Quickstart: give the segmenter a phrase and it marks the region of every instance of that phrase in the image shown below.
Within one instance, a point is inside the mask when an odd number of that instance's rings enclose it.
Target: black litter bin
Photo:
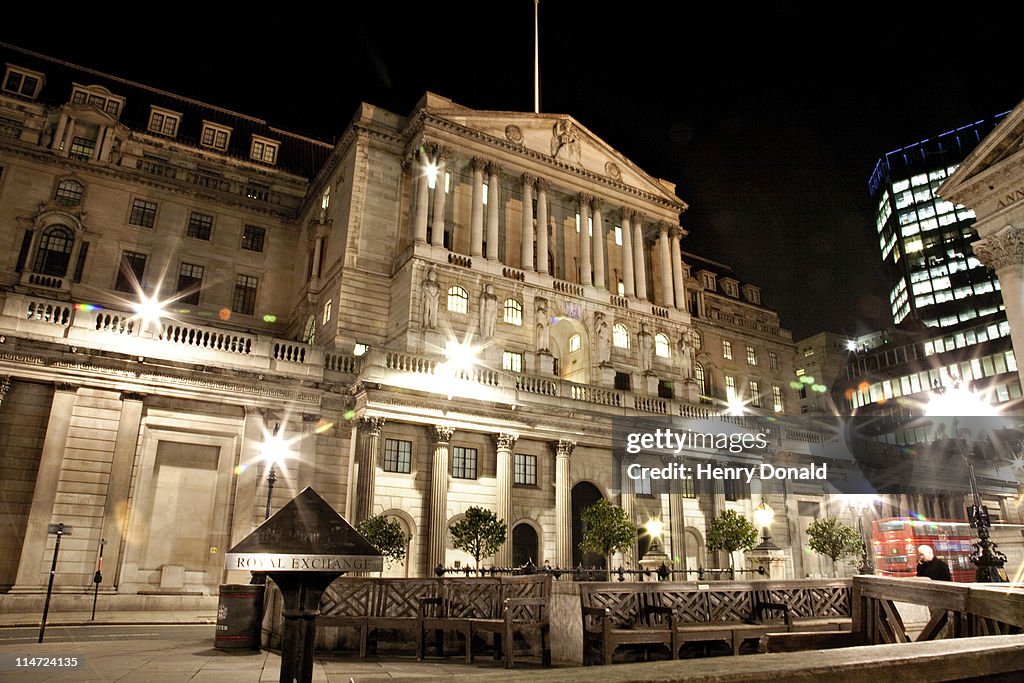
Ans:
[[[215,639],[214,646],[219,649],[260,649],[260,642],[264,585],[228,585],[220,585]]]

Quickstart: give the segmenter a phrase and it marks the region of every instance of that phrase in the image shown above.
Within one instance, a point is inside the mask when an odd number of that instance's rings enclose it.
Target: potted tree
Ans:
[[[404,561],[406,557],[408,539],[405,535],[400,524],[396,519],[382,515],[376,515],[365,519],[358,523],[357,530],[362,536],[382,554],[386,567]]]
[[[863,541],[859,532],[851,526],[842,523],[835,517],[831,516],[813,521],[807,528],[810,548],[816,552],[830,558],[832,562],[832,576],[836,577],[836,561],[841,558],[856,554],[861,552]]]
[[[751,550],[758,540],[758,529],[750,520],[733,510],[725,510],[709,524],[707,533],[706,546],[709,551],[727,551],[729,559],[729,569],[734,570],[734,560],[733,553],[739,550]]]
[[[498,517],[495,513],[484,508],[474,506],[467,509],[463,518],[449,527],[454,547],[472,555],[479,571],[481,558],[492,556],[506,541],[507,527],[506,522]]]
[[[580,518],[583,523],[583,539],[579,546],[580,550],[602,555],[605,559],[607,570],[611,572],[611,557],[616,552],[628,550],[636,540],[637,529],[623,508],[614,506],[603,499],[582,510]]]

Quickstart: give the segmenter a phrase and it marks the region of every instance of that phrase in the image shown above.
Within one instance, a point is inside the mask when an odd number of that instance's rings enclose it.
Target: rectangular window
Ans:
[[[467,479],[477,479],[477,449],[460,447],[454,447],[452,454],[452,475],[454,478]]]
[[[69,154],[69,158],[77,160],[86,161],[92,159],[95,148],[95,140],[77,136],[73,138]]]
[[[746,360],[748,365],[755,366],[757,365],[757,361],[756,352],[753,346],[746,345]]]
[[[384,471],[409,474],[411,470],[411,454],[412,442],[408,441],[391,439],[385,439],[384,458]]]
[[[193,238],[208,241],[211,239],[213,220],[213,216],[195,212],[191,212],[187,229],[187,236]]]
[[[691,477],[688,477],[677,480],[680,488],[680,494],[683,499],[695,499],[696,495],[694,483],[694,479]]]
[[[504,351],[503,353],[502,366],[504,370],[512,372],[521,373],[523,370],[523,353]]]
[[[772,386],[773,410],[776,412],[783,412],[784,408],[781,386]]]
[[[619,246],[623,245],[622,227],[617,225],[614,228],[615,240],[615,244]]]
[[[227,149],[230,132],[230,128],[224,128],[212,125],[213,124],[204,123],[202,130],[200,142],[202,146],[212,148],[216,150],[224,151]]]
[[[736,399],[736,380],[734,376],[726,375],[725,377],[726,397],[727,401],[732,401]]]
[[[732,346],[730,341],[723,340],[722,345],[722,354],[724,359],[733,360]]]
[[[263,252],[266,232],[265,228],[251,225],[245,225],[243,229],[241,248],[247,250],[258,252]]]
[[[630,391],[631,387],[631,375],[626,372],[616,371],[614,378],[614,389],[622,391]]]
[[[769,365],[770,369],[775,370],[780,370],[777,353],[773,351],[768,352]]]
[[[232,303],[232,311],[246,315],[253,315],[255,311],[255,307],[258,284],[258,278],[251,276],[239,274],[236,278]]]
[[[537,457],[533,455],[515,453],[514,458],[514,483],[521,485],[537,485]]]
[[[634,488],[634,493],[637,495],[651,496],[653,493],[652,480],[649,474],[633,480]]]
[[[186,263],[182,263],[180,267],[177,288],[180,297],[178,301],[194,305],[198,305],[204,272],[204,266]]]
[[[752,406],[760,408],[764,406],[760,395],[759,386],[759,382],[751,380],[749,383],[749,389]]]
[[[723,479],[725,501],[739,501],[749,496],[745,482],[737,479]]]
[[[322,318],[322,324],[327,324],[331,320],[333,312],[332,310],[333,306],[333,300],[329,299],[324,305],[323,309]]]
[[[674,386],[672,381],[668,380],[658,380],[658,394],[659,398],[665,398],[670,399],[674,398]]]
[[[177,133],[181,115],[168,111],[152,107],[148,128],[150,132],[174,138]]]
[[[142,253],[125,251],[122,256],[115,284],[115,289],[122,292],[135,293],[142,288],[147,255]]]
[[[275,164],[278,150],[278,143],[276,142],[260,138],[254,136],[252,142],[250,158],[255,161],[262,162],[268,164]]]
[[[157,210],[157,203],[139,199],[134,199],[129,219],[130,224],[148,228],[152,228],[155,223],[155,218]]]

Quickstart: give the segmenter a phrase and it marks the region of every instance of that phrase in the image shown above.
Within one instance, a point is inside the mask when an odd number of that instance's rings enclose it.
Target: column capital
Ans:
[[[498,450],[506,450],[511,451],[519,438],[519,434],[507,433],[498,433],[493,435],[495,440],[496,444]]]
[[[623,207],[620,212],[621,220],[624,222],[628,222],[632,223],[636,219],[637,213],[635,210],[628,207]]]
[[[594,197],[591,202],[592,203],[592,207],[594,211],[600,211],[604,203],[603,199],[599,197]]]
[[[668,234],[672,227],[672,225],[665,221],[661,221],[658,225],[659,232],[663,234]]]
[[[486,169],[489,175],[496,176],[500,174],[503,168],[497,163],[492,161],[487,163]]]
[[[359,431],[370,436],[379,437],[387,418],[380,416],[373,416],[369,417],[361,417],[358,426]]]
[[[646,218],[646,214],[644,212],[637,210],[632,210],[632,215],[633,223],[641,228]]]
[[[414,161],[414,158],[411,154],[402,159],[401,164],[401,168],[404,173],[410,173],[412,169]]]
[[[570,458],[577,444],[575,441],[565,439],[561,439],[552,443],[557,458]]]
[[[470,161],[471,168],[475,171],[483,171],[487,169],[488,163],[486,159],[479,157],[473,157]]]
[[[429,148],[436,162],[442,162],[446,161],[448,155],[451,150],[448,147],[438,143],[433,143]]]
[[[669,234],[673,239],[682,237],[683,232],[681,226],[676,225],[672,225],[669,229]]]
[[[430,428],[436,444],[445,445],[449,443],[455,431],[454,427],[448,426],[441,426],[435,425]]]
[[[1024,227],[1008,226],[1002,231],[972,243],[974,255],[986,266],[998,272],[1002,268],[1015,265],[1024,265]]]
[[[549,182],[544,178],[537,178],[535,182],[536,188],[538,192],[546,192],[549,188]]]
[[[521,177],[525,189],[532,188],[532,187],[536,181],[535,177],[528,173],[523,173]]]
[[[577,198],[582,208],[583,207],[589,207],[589,206],[593,200],[593,196],[587,193],[581,192],[577,194]]]

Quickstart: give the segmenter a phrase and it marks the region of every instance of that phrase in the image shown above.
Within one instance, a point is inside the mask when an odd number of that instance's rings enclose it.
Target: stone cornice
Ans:
[[[944,199],[973,208],[991,196],[1002,192],[1001,186],[1014,179],[1024,177],[1024,149],[1000,161],[996,165],[986,169],[966,182],[946,190],[946,183],[939,187],[939,193]]]
[[[689,207],[684,201],[672,202],[663,197],[623,183],[580,167],[563,162],[553,158],[549,155],[534,151],[528,148],[451,121],[421,110],[416,117],[420,125],[407,127],[403,134],[419,133],[428,123],[432,126],[468,138],[473,139],[516,156],[526,158],[567,174],[574,175],[618,191],[673,210],[679,214]],[[657,183],[657,179],[652,179],[652,183]]]

